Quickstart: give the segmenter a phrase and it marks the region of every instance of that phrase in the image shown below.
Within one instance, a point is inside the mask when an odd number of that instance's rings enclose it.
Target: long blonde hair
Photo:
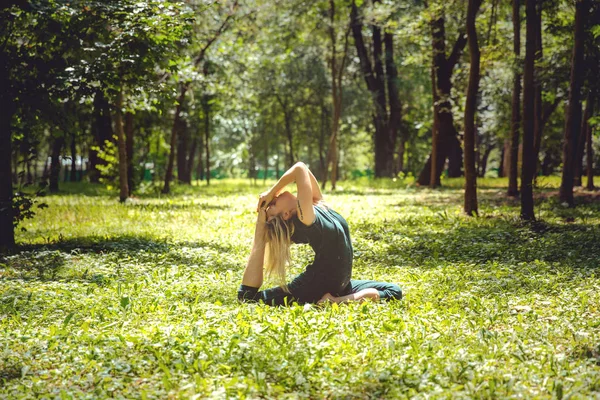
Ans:
[[[266,237],[267,244],[265,254],[265,263],[266,275],[270,278],[274,278],[274,281],[282,287],[285,291],[290,293],[286,283],[286,268],[291,262],[291,255],[290,250],[291,242],[291,238],[294,232],[294,224],[290,221],[285,221],[280,213],[267,222]]]

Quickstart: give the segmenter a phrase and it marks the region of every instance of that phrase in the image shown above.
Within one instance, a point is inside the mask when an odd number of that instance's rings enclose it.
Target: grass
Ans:
[[[356,278],[389,280],[401,284],[405,297],[401,302],[278,308],[236,303],[236,292],[251,245],[255,200],[264,187],[244,181],[215,181],[213,186],[176,187],[173,196],[157,196],[153,190],[123,205],[110,193],[95,186],[65,185],[63,194],[46,197],[49,206],[23,225],[27,231],[18,233],[19,251],[0,261],[0,398],[401,398],[406,397],[429,398],[587,398],[600,396],[600,204],[582,200],[577,209],[565,209],[553,198],[541,194],[556,190],[557,179],[541,184],[535,211],[540,222],[529,224],[518,221],[518,202],[504,197],[505,180],[486,179],[480,182],[480,218],[463,217],[461,181],[447,180],[442,190],[416,188],[405,181],[341,182],[339,192],[325,194],[330,204],[349,220],[356,254],[354,272]],[[294,246],[295,274],[311,259],[310,248]]]

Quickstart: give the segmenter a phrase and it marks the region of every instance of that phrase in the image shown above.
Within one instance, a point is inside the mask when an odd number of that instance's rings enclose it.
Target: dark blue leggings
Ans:
[[[298,282],[299,278],[302,279],[302,275],[295,279],[288,286],[290,293],[285,292],[281,287],[277,287],[261,291],[257,288],[244,285],[241,285],[238,291],[238,300],[246,302],[264,302],[265,304],[275,306],[286,305],[296,302],[301,304],[306,303],[316,303],[324,294],[329,292],[318,285],[308,285],[303,282]],[[378,291],[381,300],[402,299],[402,292],[399,286],[391,283],[366,280],[351,280],[345,288],[338,292],[330,293],[337,297],[359,292],[364,289],[373,288]]]

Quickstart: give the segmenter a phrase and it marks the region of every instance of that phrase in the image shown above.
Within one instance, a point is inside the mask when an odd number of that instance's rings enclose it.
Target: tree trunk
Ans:
[[[435,70],[436,100],[434,123],[436,127],[436,171],[432,175],[431,166],[431,153],[419,176],[417,182],[421,185],[429,185],[431,176],[436,176],[438,180],[445,166],[446,159],[449,159],[449,167],[448,176],[453,177],[461,176],[462,152],[458,138],[458,133],[454,125],[452,106],[450,99],[452,86],[451,80],[454,68],[467,42],[466,36],[461,31],[454,45],[450,56],[446,56],[446,47],[445,20],[444,16],[434,16],[430,23],[431,27],[433,51],[434,55],[433,60]]]
[[[574,204],[573,192],[574,178],[574,168],[577,146],[579,138],[581,126],[581,88],[584,75],[584,37],[585,17],[589,10],[589,2],[586,0],[578,0],[576,4],[574,42],[572,57],[569,96],[569,100],[566,115],[565,130],[563,142],[563,154],[562,159],[563,163],[561,184],[559,194],[560,201],[573,208]]]
[[[12,203],[13,193],[11,160],[12,156],[11,129],[11,122],[14,111],[13,95],[10,91],[10,84],[8,67],[3,57],[0,57],[0,254],[14,248],[15,244],[13,220],[13,207]]]
[[[342,110],[342,87],[341,82],[347,51],[348,40],[346,34],[346,41],[341,62],[338,63],[336,44],[335,17],[335,0],[330,0],[329,5],[330,25],[329,32],[331,43],[331,57],[330,62],[331,68],[333,112],[332,129],[329,142],[329,147],[322,179],[322,188],[325,188],[328,175],[329,164],[332,169],[331,174],[332,190],[335,190],[337,178],[337,168],[338,154],[337,141]]]
[[[60,156],[65,140],[61,133],[61,136],[54,138],[52,143],[51,150],[51,162],[49,180],[49,192],[55,193],[59,191],[59,183],[61,167]]]
[[[429,180],[429,184],[430,188],[434,188],[440,186],[440,177],[438,165],[438,132],[439,128],[438,115],[438,103],[439,99],[437,93],[436,69],[435,65],[436,45],[434,42],[432,46],[434,50],[430,74],[432,87],[433,111],[432,138],[432,148],[430,156],[430,162],[431,164],[429,170],[430,175]],[[433,34],[432,36],[434,41],[437,35]]]
[[[586,145],[587,136],[587,132],[589,127],[588,121],[592,116],[593,100],[593,93],[590,89],[588,92],[584,114],[582,121],[580,134],[579,139],[577,144],[577,148],[574,169],[574,186],[582,186],[583,164],[583,157]]]
[[[534,113],[535,117],[534,124],[534,161],[535,159],[533,174],[534,180],[537,172],[539,161],[539,154],[543,133],[543,124],[542,120],[543,116],[542,88],[542,84],[541,80],[542,76],[541,66],[543,53],[542,40],[542,0],[537,2],[537,9],[535,25],[536,43],[534,67]]]
[[[399,146],[398,146],[397,167],[397,172],[399,173],[403,173],[405,168],[404,163],[404,159],[406,144],[406,140],[404,135],[400,135]]]
[[[288,157],[289,165],[290,167],[295,164],[295,161],[293,145],[293,136],[291,124],[292,123],[291,118],[292,120],[291,112],[284,108],[284,120],[286,136],[288,143],[288,152],[289,150]]]
[[[204,140],[205,148],[206,176],[207,186],[210,185],[211,172],[210,165],[210,112],[209,95],[203,95],[202,104],[204,116],[204,132],[205,138]]]
[[[134,119],[134,114],[128,110],[125,115],[125,130],[126,150],[127,170],[128,196],[131,196],[135,189],[134,176]]]
[[[475,140],[476,134],[475,117],[477,98],[480,76],[480,51],[478,43],[476,28],[476,16],[482,0],[469,0],[467,15],[467,29],[470,61],[469,78],[464,116],[464,158],[465,180],[464,212],[468,215],[478,215],[477,191],[476,189],[477,181],[477,177],[475,165]]]
[[[193,169],[196,153],[198,145],[198,141],[197,132],[195,132],[196,134],[193,139],[189,150],[186,168],[186,176],[187,180],[186,183],[190,185],[191,185],[192,181]]]
[[[326,170],[328,166],[326,159],[326,156],[324,156],[325,150],[325,143],[326,125],[327,127],[326,118],[327,114],[326,109],[323,104],[321,107],[321,126],[318,145],[319,145],[319,152],[320,172],[321,170],[320,179],[322,182],[322,189],[325,189],[323,184],[325,181]]]
[[[123,90],[120,88],[116,98],[115,107],[115,128],[117,132],[118,146],[118,153],[119,157],[118,161],[119,169],[120,202],[125,202],[129,196],[128,179],[127,174],[128,170],[127,153],[122,111],[123,103]]]
[[[350,14],[351,22],[351,27],[363,77],[374,102],[373,119],[373,123],[375,128],[374,141],[375,163],[375,177],[391,177],[393,172],[393,160],[388,159],[393,156],[393,144],[389,129],[387,108],[385,92],[386,91],[382,60],[382,49],[381,32],[380,28],[376,26],[372,26],[374,68],[373,67],[366,47],[364,41],[362,30],[363,25],[359,18],[358,11],[355,1],[353,1]]]
[[[498,177],[501,178],[506,176],[505,172],[506,164],[506,150],[508,146],[509,148],[509,142],[506,138],[502,144],[501,150],[500,161],[498,171]]]
[[[586,156],[587,162],[586,161],[587,173],[587,182],[586,189],[591,191],[594,190],[593,173],[593,155],[592,130],[592,125],[588,123],[587,126],[587,130],[585,131],[587,148]],[[594,104],[595,96],[589,96],[589,102],[593,104],[589,105],[590,108],[590,114],[593,114],[594,108]]]
[[[393,34],[389,32],[385,32],[384,36],[385,52],[385,65],[387,89],[389,106],[389,117],[387,125],[390,146],[388,149],[389,153],[387,157],[389,165],[388,168],[392,177],[394,169],[394,154],[402,117],[402,105],[399,97],[398,86],[398,74],[394,59],[394,49]]]
[[[199,135],[198,156],[197,171],[197,175],[201,181],[205,179],[205,170],[203,156],[204,146],[203,135],[201,134]]]
[[[76,156],[76,135],[75,130],[74,130],[71,136],[70,150],[71,152],[71,163],[70,178],[70,182],[76,182],[77,180]]]
[[[191,179],[187,176],[188,155],[189,141],[190,137],[188,128],[187,124],[184,120],[180,119],[178,124],[177,131],[177,138],[178,136],[177,145],[176,157],[177,161],[177,178],[178,182],[186,184],[191,184]]]
[[[535,168],[534,141],[534,130],[535,120],[534,99],[535,95],[534,76],[535,51],[536,47],[536,0],[526,0],[526,50],[523,81],[523,134],[522,157],[521,182],[521,218],[525,220],[535,220],[533,198],[533,173]]]
[[[513,37],[513,50],[516,61],[514,66],[512,100],[511,123],[510,149],[508,153],[508,163],[507,167],[508,171],[508,186],[507,195],[514,197],[518,196],[518,162],[519,142],[521,118],[520,112],[521,78],[520,69],[518,60],[520,56],[520,37],[521,33],[520,22],[520,0],[513,0],[512,7]]]
[[[175,156],[177,141],[177,130],[178,132],[181,116],[181,111],[182,107],[188,87],[188,85],[182,85],[179,95],[177,99],[177,105],[175,111],[174,119],[171,131],[170,148],[169,155],[165,177],[164,185],[162,191],[163,195],[164,194],[170,193],[170,183],[173,177],[173,173]]]

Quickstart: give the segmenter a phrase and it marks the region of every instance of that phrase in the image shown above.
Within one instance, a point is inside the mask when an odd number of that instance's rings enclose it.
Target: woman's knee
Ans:
[[[389,284],[389,287],[384,290],[386,291],[384,291],[386,295],[384,299],[389,300],[393,299],[400,300],[402,299],[402,290],[400,286],[393,284]]]

